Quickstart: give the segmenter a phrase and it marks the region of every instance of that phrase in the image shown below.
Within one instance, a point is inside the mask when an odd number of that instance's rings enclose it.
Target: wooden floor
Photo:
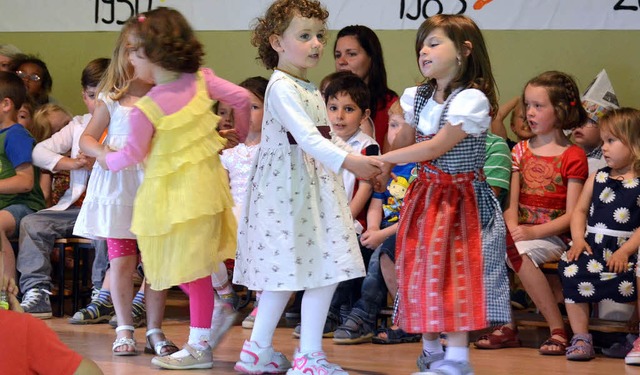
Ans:
[[[249,338],[251,331],[242,328],[238,325],[233,327],[214,352],[214,368],[209,370],[173,371],[162,370],[150,364],[152,356],[144,354],[133,357],[114,357],[111,353],[111,345],[115,337],[115,331],[107,324],[81,326],[68,324],[66,318],[55,318],[47,321],[50,327],[58,333],[62,341],[83,355],[95,361],[105,374],[133,374],[137,375],[156,374],[236,374],[233,368],[244,340]],[[535,349],[525,348],[507,349],[486,351],[472,348],[470,352],[472,364],[476,375],[530,375],[579,374],[583,375],[598,374],[640,374],[640,367],[625,366],[624,361],[600,356],[589,362],[571,362],[562,357],[540,356]],[[351,374],[375,375],[392,374],[410,374],[416,370],[415,361],[421,350],[421,344],[382,345],[366,344],[345,346],[333,344],[332,339],[325,339],[324,348],[330,361],[338,363]],[[169,300],[167,310],[167,318],[164,328],[166,335],[180,346],[186,341],[188,335],[187,308],[185,300]],[[277,329],[274,340],[274,347],[290,359],[298,341],[291,336],[293,328],[284,326]],[[138,329],[135,334],[141,353],[144,346],[144,329]]]

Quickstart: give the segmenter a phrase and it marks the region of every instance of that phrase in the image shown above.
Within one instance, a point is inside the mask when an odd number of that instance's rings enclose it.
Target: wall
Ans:
[[[640,108],[640,76],[638,66],[640,59],[640,31],[557,31],[484,31],[491,57],[494,74],[498,84],[501,102],[521,93],[524,83],[533,76],[545,70],[563,70],[574,75],[582,91],[603,67],[607,70],[621,105]],[[13,43],[27,53],[37,53],[48,65],[54,79],[53,97],[77,114],[85,112],[80,95],[80,73],[86,63],[95,57],[110,57],[117,35],[113,32],[62,33],[0,33],[0,43]],[[266,71],[255,59],[256,49],[249,44],[250,33],[246,31],[238,32],[209,31],[197,33],[206,48],[206,66],[213,67],[220,76],[235,82],[253,75],[269,76],[270,72]],[[415,32],[411,30],[378,32],[384,50],[390,86],[399,93],[405,88],[414,84],[421,79],[416,63],[413,49]],[[334,39],[330,38],[327,49],[319,67],[310,71],[310,79],[317,83],[325,75],[333,70],[332,48]]]

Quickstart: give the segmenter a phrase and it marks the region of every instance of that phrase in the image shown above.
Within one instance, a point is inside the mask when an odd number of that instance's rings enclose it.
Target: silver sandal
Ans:
[[[139,354],[136,347],[136,342],[134,337],[133,339],[134,327],[130,325],[121,325],[116,328],[116,333],[123,331],[131,331],[132,338],[124,337],[118,338],[113,342],[112,349],[113,355],[118,356],[133,356]],[[115,351],[119,348],[126,345],[127,346],[131,346],[135,349],[132,351]]]
[[[152,344],[150,336],[154,334],[164,334],[160,328],[155,328],[147,330],[146,335],[146,345],[143,351],[148,354],[154,354],[160,357],[170,355],[178,351],[179,349],[172,341],[167,339],[156,342]],[[163,350],[166,348],[167,349],[163,354]]]

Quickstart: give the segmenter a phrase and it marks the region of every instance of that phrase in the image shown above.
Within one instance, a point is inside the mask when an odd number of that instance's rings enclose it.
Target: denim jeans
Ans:
[[[38,287],[46,289],[50,291],[52,287],[51,280],[52,267],[50,260],[50,255],[56,239],[73,236],[73,229],[80,209],[76,207],[71,207],[63,211],[42,210],[24,217],[21,222],[19,236],[19,250],[16,262],[16,268],[21,274],[19,283],[20,289],[23,293],[30,289]],[[106,256],[99,256],[99,248],[103,246],[106,253],[106,245],[97,244],[96,255],[94,262],[92,280],[95,286],[95,279],[100,273],[100,268],[102,277],[99,281],[100,285],[106,269]]]
[[[356,302],[361,296],[362,285],[365,277],[359,277],[361,278],[352,279],[340,282],[333,296],[330,306],[329,313],[340,317],[340,324]],[[370,261],[372,254],[371,250],[361,245],[360,244],[360,249],[367,272],[369,267]]]
[[[395,249],[396,235],[394,234],[388,238],[375,250],[370,259],[367,274],[363,281],[361,289],[361,296],[354,305],[349,315],[354,316],[369,324],[373,330],[380,309],[386,304],[388,290],[381,271],[380,264],[380,259],[381,255],[386,254],[393,261],[395,261]]]

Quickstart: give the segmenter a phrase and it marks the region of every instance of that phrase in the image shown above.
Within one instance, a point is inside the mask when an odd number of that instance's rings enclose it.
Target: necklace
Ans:
[[[277,70],[287,74],[299,80],[301,80],[308,83],[310,81],[306,79],[291,73],[285,70],[278,68],[274,68],[274,70]]]

